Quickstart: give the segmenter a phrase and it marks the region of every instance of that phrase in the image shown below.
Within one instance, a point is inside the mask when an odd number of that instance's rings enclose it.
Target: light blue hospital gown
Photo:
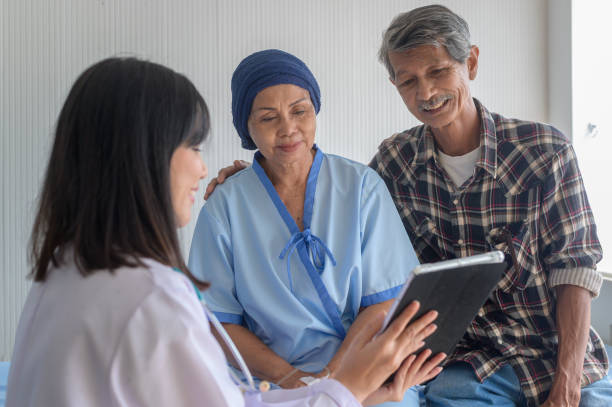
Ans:
[[[211,287],[203,293],[205,301],[221,322],[243,324],[277,354],[295,367],[308,372],[318,372],[326,366],[341,344],[347,330],[356,317],[360,308],[394,298],[418,261],[386,186],[376,172],[363,165],[338,156],[328,155],[317,149],[307,182],[304,210],[304,232],[301,233],[257,160],[261,153],[256,153],[253,165],[237,174],[218,187],[200,212],[189,255],[189,269],[197,278],[211,283]]]

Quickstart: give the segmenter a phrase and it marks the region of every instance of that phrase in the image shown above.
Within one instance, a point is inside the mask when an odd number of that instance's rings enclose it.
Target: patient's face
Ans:
[[[207,168],[201,156],[201,151],[200,146],[188,146],[182,145],[176,149],[171,158],[170,167],[170,184],[172,203],[175,214],[178,227],[184,226],[189,222],[191,215],[191,211],[199,185],[199,181],[207,176]]]
[[[308,91],[298,86],[290,84],[282,84],[269,87],[258,93],[254,100],[248,123],[249,134],[260,151],[267,160],[279,165],[288,165],[303,160],[309,160],[314,141],[316,126],[316,114]]]

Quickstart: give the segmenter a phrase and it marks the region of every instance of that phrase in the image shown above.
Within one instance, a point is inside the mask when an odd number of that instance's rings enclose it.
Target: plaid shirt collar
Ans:
[[[480,159],[477,161],[476,166],[482,168],[496,179],[497,167],[497,148],[496,127],[494,119],[489,111],[474,97],[473,99],[478,111],[481,125],[480,130],[481,146],[483,146]],[[421,129],[421,134],[418,135],[419,140],[416,153],[410,167],[414,176],[420,171],[425,170],[425,165],[428,161],[437,159],[437,151],[433,132],[430,126],[424,125]]]

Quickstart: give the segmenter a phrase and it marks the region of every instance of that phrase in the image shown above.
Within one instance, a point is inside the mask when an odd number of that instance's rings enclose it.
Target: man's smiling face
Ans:
[[[396,87],[409,110],[417,119],[433,128],[444,128],[460,117],[461,113],[471,100],[469,81],[475,78],[477,70],[478,52],[477,47],[472,47],[470,54],[464,63],[458,62],[449,55],[445,47],[440,47],[425,45],[407,51],[389,52],[389,58],[396,76],[390,80]]]

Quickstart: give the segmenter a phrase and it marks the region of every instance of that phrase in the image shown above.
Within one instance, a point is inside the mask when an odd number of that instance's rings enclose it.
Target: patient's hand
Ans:
[[[241,160],[235,160],[232,166],[225,167],[219,170],[217,177],[212,179],[206,188],[204,198],[206,200],[209,198],[218,184],[222,184],[226,179],[233,175],[237,172],[243,169],[248,167],[251,163]]]
[[[281,388],[288,389],[293,389],[306,386],[306,383],[300,380],[303,377],[311,376],[312,374],[299,370],[293,374],[281,383],[277,383]]]

